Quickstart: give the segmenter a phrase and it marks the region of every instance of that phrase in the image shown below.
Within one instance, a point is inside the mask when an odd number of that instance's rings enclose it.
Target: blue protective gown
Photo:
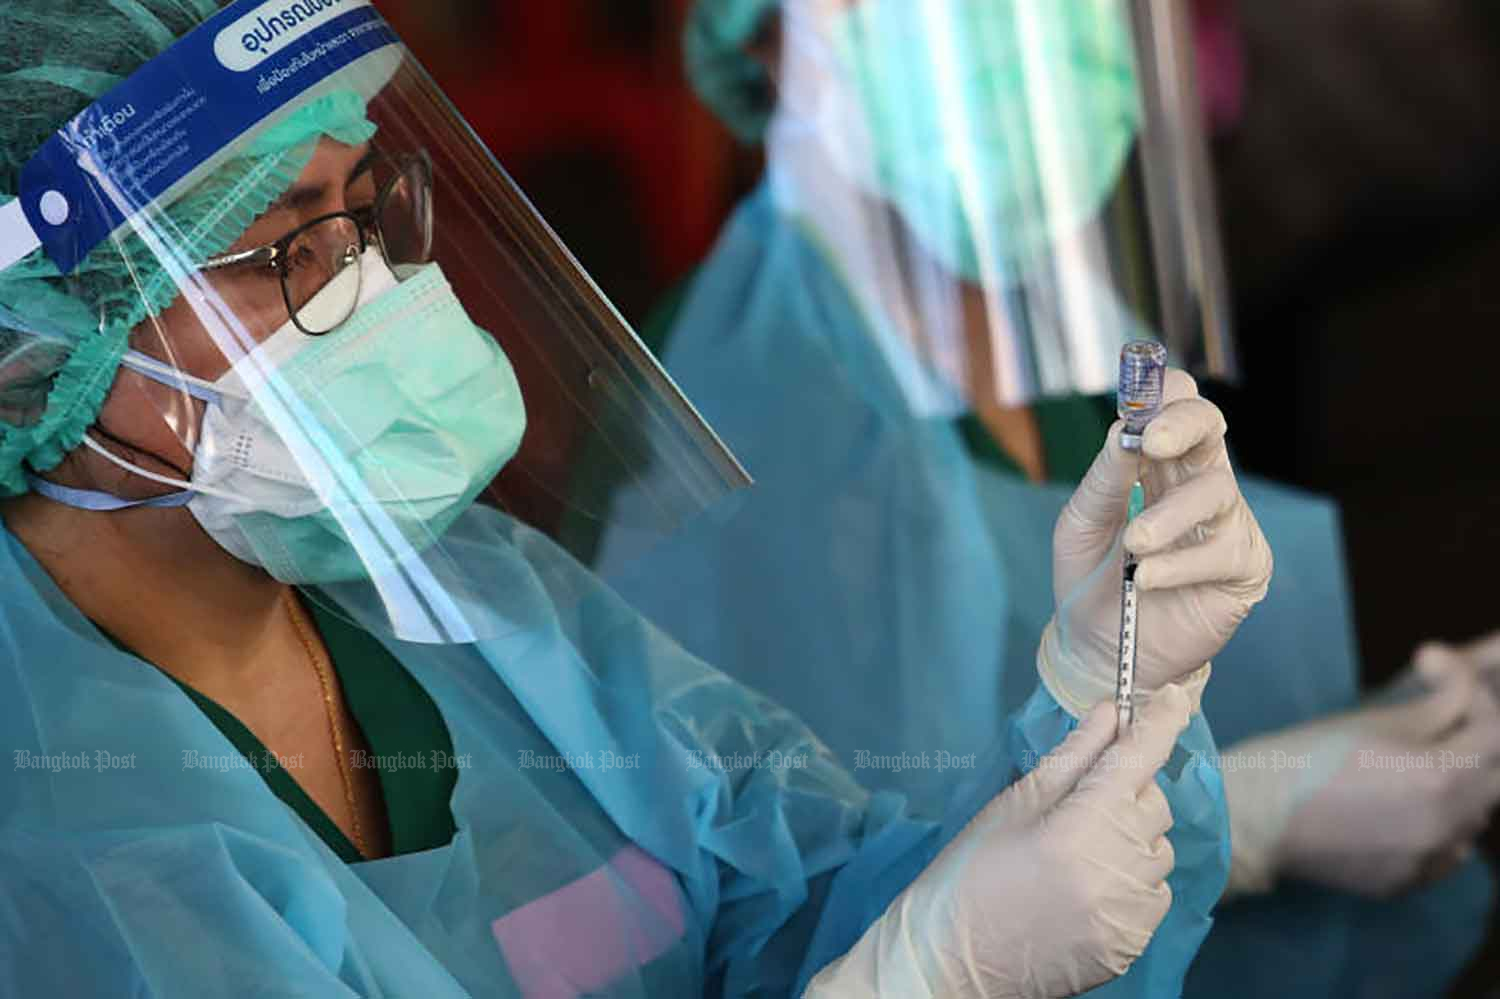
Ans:
[[[725,669],[802,714],[864,783],[911,794],[919,810],[933,813],[1004,722],[1005,682],[1035,687],[1033,660],[1006,673],[1008,644],[1028,645],[1033,656],[1045,619],[1016,633],[1005,611],[1020,593],[1051,605],[1049,579],[1009,574],[991,539],[974,469],[950,421],[911,419],[882,358],[870,348],[843,285],[796,230],[779,222],[764,192],[741,209],[710,262],[697,276],[664,360],[686,392],[746,462],[757,483],[726,522],[703,522],[638,560],[616,559],[612,536],[604,539],[599,564],[624,595],[696,653],[720,656]],[[1163,778],[1175,819],[1174,908],[1148,951],[1159,974],[1132,974],[1100,991],[1100,995],[1175,996],[1227,877],[1227,818],[1212,736],[1200,715],[1183,737],[1172,775]],[[627,490],[616,497],[611,519],[631,523],[648,497]],[[1072,726],[1065,713],[1051,705],[1059,727]],[[1050,523],[1040,536],[1050,545]]]
[[[845,951],[973,813],[1072,727],[1041,691],[996,735],[993,749],[956,785],[942,821],[914,819],[897,794],[864,792],[793,715],[684,653],[545,538],[490,510],[475,510],[448,544],[456,559],[494,574],[510,593],[491,640],[470,647],[387,644],[438,705],[450,732],[459,773],[451,804],[457,835],[442,849],[347,866],[236,755],[223,735],[163,673],[113,646],[69,601],[17,540],[0,531],[0,637],[0,730],[10,767],[0,768],[0,996],[333,997],[794,995],[821,966]],[[1136,981],[1177,980],[1184,969],[1146,957],[1132,974]],[[1164,782],[1193,786],[1204,776],[1190,764]]]
[[[615,568],[607,538],[600,565],[623,594],[693,651],[800,713],[869,786],[903,791],[922,808],[936,808],[955,774],[942,761],[963,762],[1033,690],[1036,640],[1052,612],[1051,543],[1054,523],[1071,489],[1033,486],[972,458],[953,420],[913,416],[843,283],[818,249],[778,208],[768,185],[743,204],[690,288],[664,351],[665,366],[744,462],[757,483],[729,522],[682,536],[630,568]],[[1279,560],[1271,593],[1216,662],[1204,709],[1221,744],[1350,707],[1357,701],[1357,673],[1336,511],[1324,501],[1263,482],[1243,484]],[[1315,902],[1301,889],[1227,908],[1191,980],[1193,995],[1363,996],[1342,960],[1367,955],[1375,937],[1364,938],[1351,912],[1362,908],[1400,921],[1402,914],[1432,915],[1416,899],[1365,907],[1344,896]],[[1489,890],[1486,872],[1477,865],[1449,879],[1445,939],[1435,942],[1422,976],[1403,978],[1409,996],[1453,976],[1482,933]],[[1218,899],[1223,869],[1180,865],[1174,883],[1178,904]],[[1299,961],[1259,961],[1256,948],[1272,945],[1278,928],[1296,925]],[[861,768],[862,752],[914,755],[914,769]],[[1187,811],[1222,814],[1222,800],[1172,801],[1180,832]],[[1189,936],[1156,942],[1190,958],[1198,940]],[[1200,720],[1183,744],[1196,750],[1212,746]],[[1262,990],[1236,992],[1248,980]]]

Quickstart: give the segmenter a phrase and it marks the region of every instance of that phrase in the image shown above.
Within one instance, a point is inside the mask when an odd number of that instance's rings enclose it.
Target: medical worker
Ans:
[[[1047,677],[932,819],[917,818],[897,795],[865,792],[793,715],[693,658],[640,617],[537,527],[598,506],[568,491],[568,434],[589,427],[655,511],[619,528],[660,537],[744,483],[739,470],[366,1],[10,0],[0,8],[0,190],[0,635],[0,734],[0,993],[9,996],[960,996],[1067,996],[1101,985],[1140,996],[1172,994],[1203,928],[1168,885],[1223,881],[1222,789],[1211,763],[1173,757],[1214,657],[1267,587],[1271,556],[1228,471],[1222,416],[1177,375],[1139,454],[1108,440],[1056,534],[1065,595],[1047,629]],[[1091,580],[1119,572],[1121,534],[1139,556],[1145,603],[1175,623],[1141,653],[1139,718],[1120,738],[1107,698],[1115,615]],[[1124,505],[1138,478],[1153,499],[1151,538],[1127,532]]]
[[[1191,107],[1182,106],[1185,21],[1118,0],[857,0],[700,0],[689,19],[686,56],[695,86],[744,142],[765,143],[767,172],[664,321],[666,366],[758,481],[728,525],[677,538],[639,566],[619,569],[608,533],[598,563],[624,594],[689,648],[800,713],[862,780],[936,807],[977,748],[1029,692],[1035,632],[1054,612],[1043,579],[1065,603],[1074,573],[1054,574],[1053,528],[1115,413],[1090,397],[1110,390],[1121,342],[1161,330],[1177,355],[1223,370],[1232,354],[1211,274],[1216,258]],[[1192,996],[1440,995],[1482,937],[1490,903],[1489,874],[1471,853],[1500,791],[1500,719],[1477,652],[1431,647],[1403,691],[1361,708],[1336,510],[1320,499],[1258,481],[1245,488],[1279,558],[1270,598],[1216,661],[1204,711],[1222,745],[1234,847],[1230,897],[1189,982]],[[1143,607],[1141,642],[1172,623]],[[623,489],[616,511],[638,509],[640,496]],[[1132,531],[1156,535],[1150,509]]]

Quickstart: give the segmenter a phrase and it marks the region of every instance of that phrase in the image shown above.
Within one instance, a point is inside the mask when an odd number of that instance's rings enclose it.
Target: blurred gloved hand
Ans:
[[[1429,644],[1416,657],[1416,682],[1397,683],[1406,696],[1394,704],[1379,696],[1370,707],[1240,743],[1225,756],[1224,776],[1232,829],[1231,894],[1269,890],[1279,876],[1293,876],[1357,894],[1383,898],[1440,877],[1466,858],[1500,798],[1500,705],[1481,675],[1481,663],[1457,649]]]
[[[991,802],[867,931],[851,951],[819,974],[805,993],[808,999],[897,996],[903,999],[1073,996],[1122,975],[1144,950],[1169,908],[1172,893],[1165,883],[1175,861],[1166,834],[1173,824],[1168,802],[1154,779],[1189,720],[1189,700],[1179,687],[1166,687],[1139,716],[1131,732],[1107,754],[1116,730],[1114,704],[1099,705],[1034,771]]]
[[[1123,551],[1127,548],[1138,557],[1139,629],[1136,689],[1143,703],[1164,683],[1183,683],[1196,709],[1208,673],[1207,662],[1221,649],[1269,587],[1273,562],[1270,548],[1238,487],[1225,444],[1226,423],[1219,409],[1199,396],[1194,382],[1185,372],[1168,371],[1162,411],[1146,429],[1140,455],[1119,446],[1121,424],[1111,430],[1107,443],[1058,520],[1054,537],[1055,617],[1044,634],[1038,666],[1051,694],[1075,717],[1114,695],[1118,655]],[[1133,484],[1139,480],[1146,491],[1146,509],[1127,527],[1127,509]]]
[[[1456,657],[1472,666],[1495,698],[1500,704],[1500,630],[1480,639],[1458,646],[1453,646],[1440,643],[1430,643],[1419,652],[1419,661],[1421,656]]]

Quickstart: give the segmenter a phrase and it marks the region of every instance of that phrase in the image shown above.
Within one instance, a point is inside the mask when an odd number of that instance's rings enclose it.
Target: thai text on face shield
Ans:
[[[266,94],[307,68],[325,58],[333,51],[367,33],[381,29],[381,25],[373,22],[355,27],[321,42],[312,48],[300,53],[286,64],[260,76],[257,83],[258,93]]]
[[[284,34],[295,32],[307,21],[319,14],[342,5],[346,0],[298,0],[277,12],[260,15],[257,21],[241,36],[241,43],[247,52],[260,53]]]

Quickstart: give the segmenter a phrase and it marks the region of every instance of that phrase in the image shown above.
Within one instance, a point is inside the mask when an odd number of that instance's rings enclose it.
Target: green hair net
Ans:
[[[180,291],[157,258],[135,234],[126,234],[99,245],[73,274],[63,277],[40,249],[0,274],[0,496],[26,493],[26,470],[50,471],[81,443],[110,390],[133,328],[172,305]],[[226,4],[210,0],[2,0],[0,8],[0,106],[0,205],[15,199],[22,168],[57,129]],[[187,259],[203,259],[226,251],[300,177],[323,135],[351,145],[367,142],[376,133],[361,95],[341,90],[312,101],[254,137],[222,166],[152,217],[152,223]]]
[[[780,0],[698,0],[689,17],[684,40],[685,58],[689,78],[697,94],[728,126],[739,140],[749,145],[761,142],[774,110],[775,99],[771,80],[764,67],[748,54],[745,48],[756,36],[779,5]]]

